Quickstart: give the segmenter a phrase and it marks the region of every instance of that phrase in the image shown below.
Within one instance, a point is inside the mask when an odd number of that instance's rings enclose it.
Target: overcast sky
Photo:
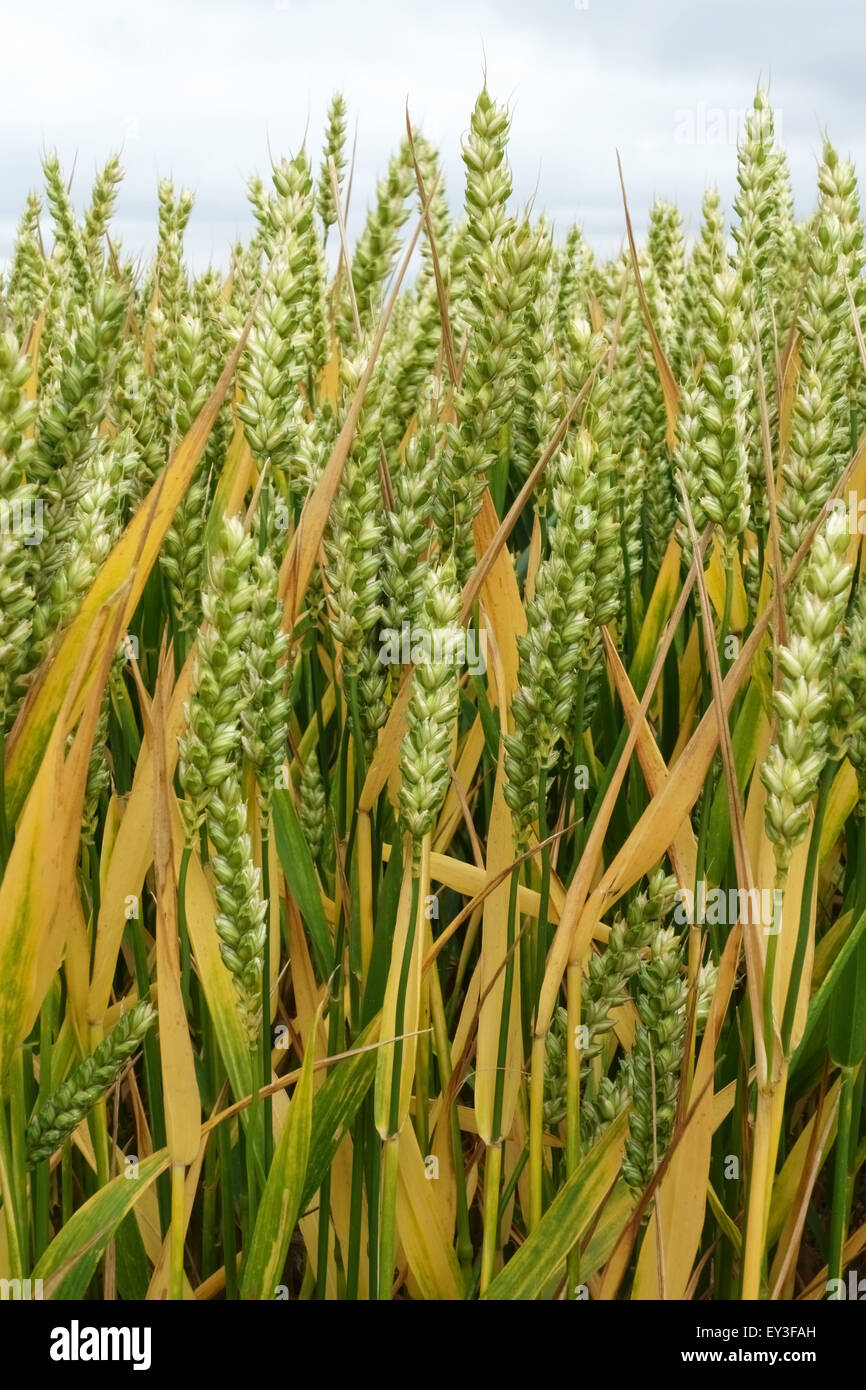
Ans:
[[[267,173],[269,157],[295,152],[307,134],[317,164],[327,100],[334,87],[343,89],[359,134],[350,230],[356,231],[372,190],[403,130],[404,105],[442,149],[450,203],[462,204],[461,139],[486,66],[489,90],[512,109],[511,160],[517,201],[535,196],[561,231],[576,218],[603,255],[618,248],[623,224],[614,153],[620,149],[635,225],[641,230],[654,195],[676,199],[694,230],[705,185],[717,183],[728,210],[733,196],[738,115],[750,103],[757,79],[768,79],[792,166],[799,213],[811,207],[822,130],[866,168],[866,25],[861,0],[728,0],[723,4],[692,0],[298,0],[42,0],[32,5],[0,0],[3,58],[0,91],[0,261],[8,255],[22,199],[39,181],[41,152],[56,147],[67,170],[76,165],[74,193],[81,206],[98,162],[120,147],[126,172],[115,226],[129,254],[152,249],[158,176],[171,175],[198,195],[186,243],[196,268],[225,260],[230,242],[250,229],[244,185],[249,172]]]

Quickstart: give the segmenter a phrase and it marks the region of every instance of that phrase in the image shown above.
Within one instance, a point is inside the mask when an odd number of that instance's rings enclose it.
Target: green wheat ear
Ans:
[[[591,1062],[600,1054],[614,1027],[613,1011],[629,1000],[629,984],[636,977],[640,979],[646,953],[658,936],[675,900],[677,881],[659,869],[651,876],[647,890],[637,895],[629,906],[625,917],[618,915],[611,928],[606,945],[591,956],[582,987],[581,1020],[587,1034],[581,1050],[581,1067],[588,1075]],[[615,1079],[604,1077],[594,1098],[585,1097],[581,1106],[581,1128],[584,1142],[592,1143],[604,1128],[629,1102],[631,1096],[627,1064],[623,1062]],[[559,1008],[548,1038],[545,1083],[545,1114],[549,1124],[558,1124],[565,1115],[566,1062],[567,1032],[567,1012]]]
[[[416,843],[432,830],[450,781],[449,758],[458,711],[458,696],[456,658],[462,633],[458,625],[460,602],[453,559],[437,567],[430,567],[423,578],[420,622],[430,638],[430,659],[416,666],[407,717],[407,730],[401,749],[400,811],[404,823]]]
[[[631,1108],[622,1174],[633,1189],[641,1192],[648,1184],[669,1143],[674,1121],[685,1035],[687,989],[682,970],[681,945],[672,928],[658,929],[652,943],[650,962],[642,967],[638,975],[637,1004],[640,1020],[631,1051],[625,1064],[625,1075],[631,1100]]]
[[[228,775],[213,792],[208,804],[207,819],[208,832],[216,850],[212,861],[218,911],[216,921],[222,959],[231,974],[240,1005],[242,1019],[251,1044],[259,1035],[263,960],[263,952],[267,934],[266,921],[267,904],[261,897],[260,870],[253,864],[251,840],[247,828],[247,807],[242,795],[238,776]]]
[[[552,499],[557,521],[551,532],[550,551],[539,568],[534,599],[526,605],[527,633],[517,640],[519,653],[518,686],[513,698],[514,732],[505,737],[506,800],[513,812],[517,844],[524,845],[542,797],[546,797],[547,775],[557,744],[570,738],[572,713],[581,671],[590,649],[593,596],[592,570],[597,558],[598,482],[595,467],[597,448],[587,429],[581,427],[573,448],[561,453],[557,461]]]
[[[243,684],[245,706],[242,715],[244,749],[255,771],[263,813],[267,817],[286,749],[290,703],[285,693],[286,677],[286,656],[289,646],[289,636],[281,631],[282,605],[278,598],[278,574],[272,558],[266,552],[256,557],[253,565],[249,644],[246,671]]]
[[[48,278],[45,258],[40,241],[40,217],[42,206],[40,196],[32,191],[27,197],[19,224],[6,283],[6,298],[15,333],[21,338],[27,335],[48,294]]]
[[[830,520],[817,535],[799,582],[791,612],[788,644],[779,649],[780,681],[773,700],[778,719],[777,734],[759,774],[768,792],[765,810],[765,831],[774,845],[779,875],[785,877],[792,853],[810,829],[812,800],[830,750],[833,660],[850,588],[852,570],[846,559],[848,535]]]
[[[199,639],[195,669],[195,693],[185,705],[185,730],[179,738],[179,779],[186,798],[182,806],[189,840],[197,833],[215,791],[227,777],[236,774],[240,745],[239,719],[243,703],[243,684],[246,673],[252,591],[251,569],[254,558],[254,545],[237,518],[224,522],[219,544],[210,560],[208,585],[201,596],[206,625]]]
[[[682,297],[681,328],[683,342],[680,362],[681,380],[685,381],[687,374],[695,376],[698,372],[703,343],[710,325],[706,305],[713,280],[727,265],[724,217],[716,188],[709,188],[703,198],[701,230],[687,265]]]
[[[111,1086],[126,1064],[139,1048],[147,1032],[156,1021],[157,1013],[147,1001],[141,1001],[125,1014],[90,1056],[73,1068],[62,1085],[37,1107],[29,1120],[26,1131],[27,1162],[30,1167],[47,1158],[59,1148]]]
[[[347,114],[345,100],[340,92],[335,92],[329,104],[327,126],[316,198],[318,211],[326,237],[329,230],[337,221],[337,210],[335,206],[329,160],[333,159],[336,171],[338,187],[341,191],[346,162],[345,150]]]
[[[0,533],[0,733],[10,725],[18,704],[16,680],[24,664],[32,630],[34,595],[30,580],[28,555],[20,541],[5,528]],[[24,399],[23,390],[31,369],[28,357],[20,353],[15,335],[10,331],[0,337],[0,498],[11,507],[30,505],[35,501],[35,490],[26,481],[29,455],[33,444],[25,441],[24,434],[35,413],[35,404]]]

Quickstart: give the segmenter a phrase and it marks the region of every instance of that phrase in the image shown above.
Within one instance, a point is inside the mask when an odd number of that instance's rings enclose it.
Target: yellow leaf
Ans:
[[[6,767],[7,808],[10,821],[15,822],[34,777],[79,659],[98,622],[105,604],[121,591],[124,597],[121,627],[126,626],[134,613],[177,506],[186,491],[246,341],[246,328],[228,361],[214,391],[100,569],[71,624],[41,666],[10,734]],[[69,723],[75,723],[100,662],[101,651],[97,646],[93,651],[90,670],[85,673],[69,713]],[[111,639],[111,630],[104,627],[100,638],[104,645]]]
[[[692,891],[696,877],[697,842],[688,816],[680,822],[672,825],[672,838],[668,850],[681,888]],[[655,796],[668,779],[668,771],[646,719],[640,718],[636,749],[650,795]],[[640,702],[633,689],[617,652],[607,633],[603,630],[605,651],[629,727],[633,726],[640,716]]]
[[[718,618],[722,617],[724,612],[726,583],[724,557],[720,546],[714,543],[711,552],[710,559],[705,571],[706,588]],[[729,628],[729,632],[742,632],[748,621],[748,602],[740,565],[739,554],[735,552],[733,558],[733,592]]]
[[[399,1049],[394,1039],[416,1032],[420,1012],[421,974],[424,943],[424,907],[429,881],[429,835],[422,842],[421,864],[417,868],[418,882],[414,915],[412,911],[413,883],[413,854],[411,840],[407,837],[404,852],[404,869],[383,1006],[375,1085],[375,1124],[383,1140],[399,1133],[408,1113],[416,1060],[417,1037],[405,1037]],[[394,1066],[399,1056],[397,1116],[394,1124]]]
[[[201,1107],[191,1042],[182,995],[177,915],[177,890],[173,868],[173,840],[171,822],[171,804],[173,797],[167,771],[164,734],[167,700],[167,680],[171,680],[170,667],[164,657],[158,674],[150,724],[154,753],[154,861],[156,892],[156,946],[162,1086],[165,1115],[167,1144],[173,1163],[190,1165],[199,1151],[201,1132]]]
[[[56,906],[60,866],[60,845],[53,827],[53,817],[60,794],[62,766],[60,744],[63,730],[59,729],[47,749],[38,775],[26,803],[0,889],[0,1090],[15,1049],[27,1032],[28,1005],[35,992],[39,944],[43,932],[50,927]]]
[[[523,1060],[520,1009],[519,954],[515,949],[510,957],[513,965],[504,1076],[499,1074],[500,1027],[505,1007],[506,966],[509,956],[508,929],[510,882],[508,876],[485,898],[482,924],[481,953],[481,1001],[478,1025],[475,1096],[475,1108],[479,1134],[487,1144],[506,1135],[510,1129],[521,1081]],[[494,790],[487,846],[487,877],[493,879],[512,862],[514,855],[512,817],[504,796],[504,753],[499,760]],[[498,1077],[501,1081],[502,1093],[501,1119],[498,1133],[494,1133],[494,1107]],[[515,936],[518,924],[516,917],[511,927]]]
[[[857,778],[847,758],[840,765],[832,783],[825,811],[820,840],[820,860],[825,860],[837,842],[841,833],[845,822],[857,804],[858,796]]]
[[[406,1123],[400,1132],[397,1204],[397,1221],[400,1240],[407,1262],[425,1301],[445,1300],[458,1301],[463,1297],[460,1271],[452,1243],[449,1217],[439,1194],[437,1180],[428,1177],[413,1126]]]
[[[90,1023],[101,1020],[109,998],[127,915],[142,909],[138,896],[153,855],[153,812],[154,784],[152,743],[145,733],[135,768],[133,785],[117,835],[103,889],[97,926],[89,1004]],[[183,704],[191,693],[194,652],[191,651],[175,686],[164,727],[166,770],[168,777],[172,778],[178,755],[177,738],[182,731],[184,722]]]
[[[656,1192],[655,1207],[641,1248],[632,1298],[683,1300],[699,1247],[704,1220],[711,1153],[711,1139],[715,1127],[713,1082],[716,1049],[735,981],[742,929],[738,926],[731,931],[720,962],[717,982],[691,1088],[692,1102],[669,1163]],[[663,1277],[658,1266],[659,1244],[664,1262]],[[660,1224],[661,1241],[655,1237]]]
[[[88,765],[102,692],[108,672],[112,634],[117,635],[116,607],[102,610],[76,664],[24,809],[0,889],[0,1085],[14,1050],[32,1028],[45,995],[61,963],[70,918],[63,909],[64,899],[75,891],[74,875]],[[88,676],[91,684],[90,694],[66,761],[62,753],[79,689]]]
[[[526,633],[526,617],[517,584],[512,557],[504,544],[500,549],[482,584],[481,599],[490,624],[503,668],[505,689],[509,695],[517,686],[518,659],[517,637]],[[476,553],[480,565],[499,529],[499,522],[489,490],[485,489],[480,510],[473,523]]]

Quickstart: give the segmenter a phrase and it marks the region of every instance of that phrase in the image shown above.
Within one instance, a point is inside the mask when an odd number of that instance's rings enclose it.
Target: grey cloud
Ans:
[[[67,169],[76,161],[75,197],[81,205],[96,165],[121,143],[127,174],[118,206],[118,231],[130,253],[151,249],[155,227],[157,177],[167,174],[197,189],[188,245],[195,264],[225,259],[229,243],[251,225],[243,187],[250,171],[267,171],[269,148],[277,155],[297,148],[306,132],[316,161],[329,92],[343,86],[358,127],[358,158],[350,230],[356,233],[390,153],[402,135],[404,103],[441,147],[450,203],[459,209],[463,184],[459,145],[486,64],[490,88],[514,109],[511,154],[517,202],[534,195],[560,227],[578,216],[602,254],[616,250],[623,230],[615,151],[620,149],[635,225],[641,230],[653,195],[675,197],[694,228],[705,184],[716,182],[729,209],[735,189],[735,145],[677,141],[677,113],[728,112],[747,107],[759,75],[771,77],[773,100],[781,110],[800,212],[811,206],[822,127],[862,165],[866,160],[865,30],[855,0],[827,0],[819,8],[805,0],[729,0],[723,5],[670,0],[588,0],[588,9],[566,0],[443,0],[438,4],[389,0],[361,7],[342,0],[206,0],[155,0],[147,7],[124,0],[82,0],[75,6],[43,0],[36,12],[18,6],[4,23],[4,98],[0,112],[4,175],[0,188],[0,260],[8,256],[15,220],[27,189],[38,182],[41,150],[56,146]]]

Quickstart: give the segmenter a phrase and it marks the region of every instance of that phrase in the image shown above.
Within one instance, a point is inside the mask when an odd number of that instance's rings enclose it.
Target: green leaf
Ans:
[[[310,1027],[301,1071],[268,1176],[249,1248],[246,1252],[241,1283],[241,1297],[246,1300],[273,1300],[284,1267],[291,1237],[301,1206],[302,1187],[308,1164],[313,1117],[313,1066],[316,1035],[321,1015],[321,1004]]]
[[[672,542],[669,546],[660,569],[640,631],[636,650],[629,671],[632,686],[639,697],[643,694],[666,623],[676,603],[680,581],[680,549]]]
[[[390,857],[380,891],[373,937],[373,945],[364,996],[362,1022],[366,1022],[381,1010],[383,1005],[403,873],[402,856],[393,852]]]
[[[820,987],[810,1001],[803,1035],[791,1061],[789,1076],[791,1081],[808,1055],[809,1044],[827,1006],[834,994],[845,971],[846,966],[855,954],[866,929],[866,912],[863,912],[857,920],[824,977]]]
[[[832,1060],[841,1067],[856,1067],[866,1052],[866,937],[861,936],[858,945],[850,956],[841,973],[834,991],[829,1015],[828,1042]]]
[[[371,1048],[336,1064],[314,1099],[311,1143],[301,1207],[305,1208],[315,1195],[327,1175],[335,1155],[372,1084],[376,1069],[377,1049]],[[354,1046],[360,1048],[376,1041],[381,1020],[378,1015],[355,1040]]]
[[[147,1296],[150,1266],[135,1214],[131,1211],[119,1225],[115,1241],[116,1274],[118,1295],[122,1301],[145,1301]]]
[[[753,681],[749,684],[732,736],[733,755],[739,789],[743,793],[756,760],[759,740],[764,726],[759,686]],[[710,883],[721,883],[726,871],[731,847],[730,810],[725,780],[721,778],[712,803],[707,841],[706,872]]]
[[[589,1226],[606,1194],[610,1191],[619,1174],[622,1146],[628,1122],[627,1113],[622,1113],[606,1130],[600,1139],[567,1180],[539,1224],[499,1275],[493,1280],[484,1296],[487,1300],[530,1301],[542,1295],[553,1273],[564,1263],[569,1251]]]
[[[139,1163],[137,1178],[129,1177],[124,1173],[113,1179],[77,1210],[51,1243],[35,1267],[33,1277],[44,1280],[43,1296],[48,1299],[75,1300],[84,1296],[102,1254],[118,1227],[147,1189],[169,1167],[170,1159],[167,1149],[162,1149]]]
[[[292,798],[285,789],[278,788],[274,793],[272,805],[272,817],[276,847],[282,870],[310,935],[315,962],[320,978],[329,978],[334,968],[332,942],[323,910],[320,891],[315,869]]]

